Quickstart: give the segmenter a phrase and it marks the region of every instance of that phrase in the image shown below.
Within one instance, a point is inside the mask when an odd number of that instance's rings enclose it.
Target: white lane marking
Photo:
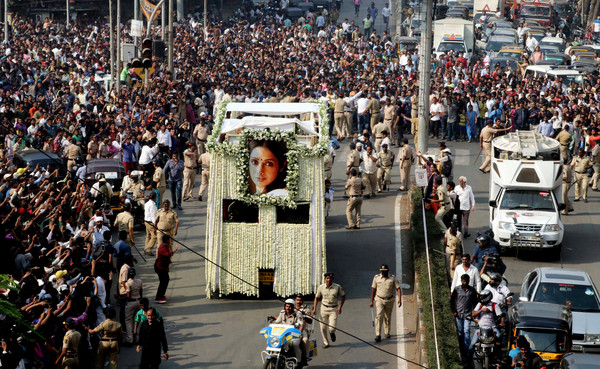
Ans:
[[[454,157],[455,163],[453,164],[457,165],[470,166],[470,161],[474,160],[470,157],[471,151],[470,149],[455,149],[455,153]]]
[[[402,251],[401,228],[401,204],[402,192],[396,196],[394,216],[395,226],[395,248],[396,270],[396,274],[401,284],[404,281],[402,263]],[[400,339],[400,337],[405,335],[403,314],[404,304],[397,310],[396,325],[396,335],[398,336],[397,345],[397,353],[398,355],[397,368],[407,368],[407,362],[399,357],[404,357],[405,357],[405,339]]]

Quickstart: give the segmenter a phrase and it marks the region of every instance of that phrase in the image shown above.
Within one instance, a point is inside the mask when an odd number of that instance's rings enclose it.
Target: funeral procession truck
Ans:
[[[517,131],[492,139],[492,162],[489,198],[489,221],[496,242],[504,249],[538,249],[551,250],[554,257],[560,256],[564,233],[564,226],[561,221],[560,212],[566,206],[560,202],[563,176],[560,158],[560,145],[558,141],[530,131]]]
[[[309,294],[315,293],[326,271],[324,158],[329,149],[329,121],[326,105],[318,103],[246,103],[224,102],[219,105],[214,129],[207,142],[211,160],[208,194],[206,236],[206,256],[211,262],[206,262],[207,297],[239,294],[264,297],[289,296],[296,293]]]

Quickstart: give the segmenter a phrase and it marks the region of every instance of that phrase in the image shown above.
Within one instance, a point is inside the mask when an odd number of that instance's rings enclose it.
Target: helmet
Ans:
[[[83,157],[81,156],[77,156],[75,159],[76,164],[79,165],[83,165],[85,161]]]
[[[488,290],[482,290],[480,294],[479,300],[481,304],[485,304],[489,303],[492,299],[492,292]]]
[[[490,236],[486,234],[482,234],[476,238],[476,242],[480,244],[485,247],[489,246],[491,241]]]
[[[488,274],[488,275],[490,279],[490,284],[492,284],[491,281],[494,280],[496,285],[500,283],[502,278],[502,276],[500,273],[496,272],[492,272]]]
[[[285,304],[289,304],[289,305],[293,306],[295,305],[295,301],[292,299],[286,299],[285,302]]]
[[[130,267],[128,270],[127,275],[128,278],[134,278],[136,275],[136,271],[134,267]]]

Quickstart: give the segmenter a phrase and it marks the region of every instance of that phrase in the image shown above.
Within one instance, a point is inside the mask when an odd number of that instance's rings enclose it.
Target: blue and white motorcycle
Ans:
[[[299,368],[299,358],[296,358],[292,344],[292,339],[301,339],[301,331],[292,325],[284,324],[268,324],[270,325],[260,330],[260,334],[263,335],[267,342],[266,350],[261,352],[262,360],[264,364],[264,369],[294,369]]]

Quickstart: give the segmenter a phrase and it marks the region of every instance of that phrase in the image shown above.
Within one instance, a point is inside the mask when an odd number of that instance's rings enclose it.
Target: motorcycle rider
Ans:
[[[491,243],[491,237],[487,234],[482,234],[475,239],[477,246],[476,246],[471,257],[471,262],[480,272],[482,268],[484,263],[484,257],[490,255],[494,254],[499,255],[500,253],[496,246]]]
[[[479,317],[479,328],[474,332],[469,349],[469,357],[473,357],[473,349],[479,340],[479,332],[483,329],[493,329],[497,337],[502,336],[496,325],[496,318],[501,317],[500,325],[504,326],[504,317],[498,304],[492,302],[492,292],[488,290],[482,290],[479,297],[479,302],[473,311],[472,315],[473,319]]]
[[[300,325],[297,329],[302,332],[305,328],[305,324],[301,313],[296,311],[295,310],[295,301],[292,299],[285,299],[284,309],[280,311],[279,315],[275,318],[274,316],[270,316],[269,318],[274,320],[273,324],[286,324],[295,326],[296,322]],[[295,338],[292,340],[292,344],[295,356],[298,360],[302,357],[300,348],[301,338]],[[299,369],[306,363],[300,362]]]
[[[489,290],[492,294],[492,302],[498,304],[505,304],[510,305],[512,302],[512,296],[507,296],[511,293],[508,287],[502,283],[502,274],[495,272],[490,272],[489,275],[490,279],[489,283],[484,290]]]
[[[302,340],[301,345],[302,357],[302,361],[303,365],[306,365],[308,361],[308,350],[312,325],[313,320],[310,315],[311,311],[308,307],[304,302],[302,294],[298,294],[295,298],[295,310],[301,314],[305,324],[302,330]]]

